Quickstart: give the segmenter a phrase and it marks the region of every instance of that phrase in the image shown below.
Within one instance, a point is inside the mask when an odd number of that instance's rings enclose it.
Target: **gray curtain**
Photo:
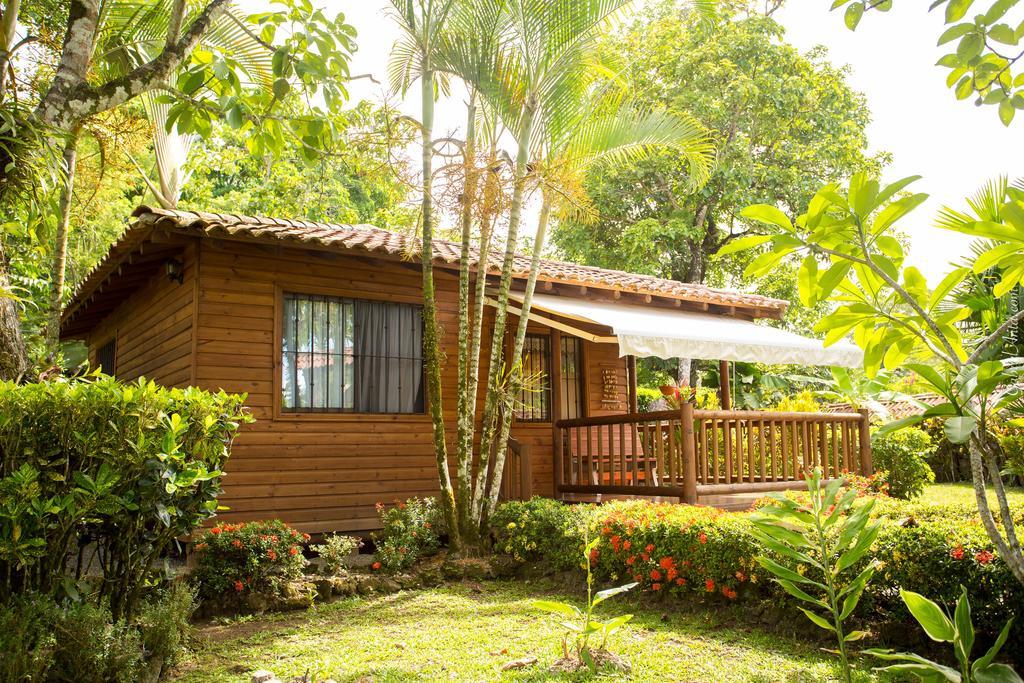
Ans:
[[[422,322],[420,307],[375,302],[355,301],[353,310],[355,379],[354,384],[354,412],[381,413],[414,413],[423,411]]]

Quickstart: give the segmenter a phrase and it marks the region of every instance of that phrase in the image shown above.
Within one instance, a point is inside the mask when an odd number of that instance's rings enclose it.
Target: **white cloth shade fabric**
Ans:
[[[821,341],[769,326],[726,316],[625,303],[603,302],[535,293],[531,309],[579,321],[593,323],[611,328],[618,343],[620,356],[705,359],[780,364],[858,367],[862,362],[862,351],[850,343],[842,341],[826,348]]]

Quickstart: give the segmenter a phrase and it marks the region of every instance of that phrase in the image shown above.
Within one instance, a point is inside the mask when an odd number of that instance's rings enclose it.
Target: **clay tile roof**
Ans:
[[[132,214],[137,220],[111,250],[111,254],[84,279],[76,294],[75,299],[87,294],[107,276],[114,265],[112,255],[129,251],[144,240],[150,229],[159,228],[181,233],[202,236],[228,235],[303,243],[311,243],[348,250],[360,250],[419,258],[421,242],[415,237],[364,224],[333,224],[302,220],[194,211],[168,210],[141,205]],[[761,317],[781,317],[788,305],[787,301],[660,278],[548,259],[542,259],[538,276],[540,280],[565,283],[717,305],[741,307]],[[458,264],[460,257],[460,243],[436,239],[432,242],[434,260],[437,265]],[[530,257],[517,255],[514,266],[514,277],[526,278],[530,269]],[[501,254],[493,252],[488,260],[488,272],[500,272]],[[471,265],[476,268],[481,260],[475,250],[471,255]]]

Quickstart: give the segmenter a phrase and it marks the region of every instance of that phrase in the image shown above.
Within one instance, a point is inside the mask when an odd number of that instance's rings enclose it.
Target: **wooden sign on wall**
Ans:
[[[620,379],[619,369],[616,363],[601,363],[599,367],[601,372],[601,410],[623,412],[623,388]]]

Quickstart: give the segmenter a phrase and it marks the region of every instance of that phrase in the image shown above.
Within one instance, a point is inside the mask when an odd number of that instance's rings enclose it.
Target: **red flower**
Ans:
[[[650,573],[650,578],[656,582],[660,581],[662,577],[660,572],[656,569],[652,569]]]
[[[378,502],[375,503],[375,508],[378,513],[384,510],[384,503],[378,501]]]
[[[680,577],[676,579],[676,584],[679,586],[683,586],[686,584],[686,580],[684,577]]]
[[[595,565],[598,560],[600,553],[599,549],[595,547],[591,551],[589,557],[590,563]]]
[[[737,595],[736,591],[728,587],[723,587],[722,590],[723,595],[729,599],[732,600],[736,599]]]
[[[705,587],[707,592],[715,592],[715,582],[711,579],[707,579],[705,583]]]
[[[674,559],[671,557],[667,556],[662,558],[659,562],[659,566],[664,569],[669,570],[673,568],[675,564]]]
[[[983,550],[975,555],[975,559],[979,564],[985,565],[991,562],[995,557],[993,553],[987,550]]]
[[[424,528],[429,529],[431,528],[431,524],[428,522],[424,522]]]
[[[210,531],[211,534],[218,535],[223,531],[220,527],[213,527]]]
[[[242,548],[243,545],[241,540],[237,539],[236,539],[232,541],[232,545],[236,548]]]
[[[630,540],[626,540],[622,545],[622,547],[624,551],[628,551],[631,547],[631,542]]]
[[[639,574],[635,574],[634,576],[634,580],[637,582],[638,582],[642,581],[643,577],[643,576]]]
[[[650,560],[650,556],[649,554],[645,552],[646,553],[641,553],[641,558],[644,562],[648,562]]]
[[[702,544],[706,544],[707,540],[707,535],[704,533],[700,533],[698,537],[699,542]]]
[[[651,553],[654,551],[655,547],[653,544],[648,544],[645,549],[647,553]]]
[[[304,541],[308,541],[312,538],[311,537],[308,533],[304,533],[303,532],[302,537]]]
[[[381,562],[377,561],[370,566],[374,570],[378,570],[382,567]]]
[[[953,559],[958,560],[963,560],[965,553],[962,545],[958,545],[958,546],[952,549],[949,554]]]
[[[635,562],[635,556],[630,556],[626,558],[626,563],[628,566],[632,566]]]
[[[666,579],[670,582],[677,576],[678,572],[674,567],[670,567],[666,572]]]
[[[747,578],[745,574],[741,571],[737,571],[735,575],[737,579],[741,582],[745,582]]]
[[[194,549],[197,551],[201,551],[207,548],[209,544],[205,543],[199,543],[195,545]]]
[[[296,546],[291,546],[288,551],[290,556],[295,556],[298,552],[298,547]]]
[[[234,583],[234,587],[237,592],[242,592],[244,588],[244,584],[240,580],[236,580]]]
[[[273,550],[271,549],[270,551],[269,549],[267,554],[270,560],[272,561],[276,561],[277,557],[277,553]]]
[[[652,590],[656,591],[660,591],[662,587],[662,584],[656,582],[651,585]]]

